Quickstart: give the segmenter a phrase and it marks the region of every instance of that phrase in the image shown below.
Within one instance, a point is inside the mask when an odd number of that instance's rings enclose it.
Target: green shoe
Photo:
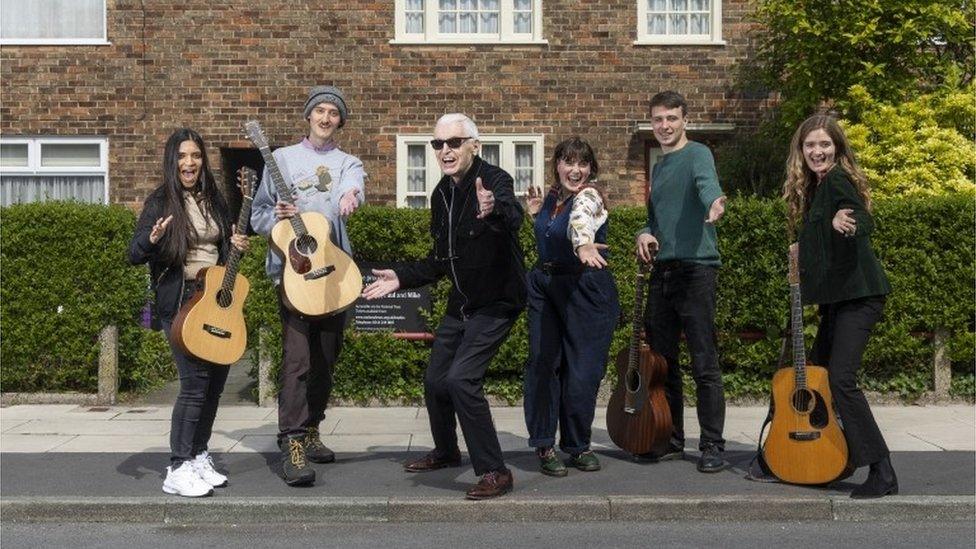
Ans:
[[[586,471],[591,472],[600,470],[601,466],[597,457],[592,451],[588,450],[571,457],[571,465],[582,471]]]
[[[537,455],[540,461],[540,471],[545,475],[557,477],[565,477],[568,473],[567,468],[557,456],[553,448],[549,447],[537,449]]]

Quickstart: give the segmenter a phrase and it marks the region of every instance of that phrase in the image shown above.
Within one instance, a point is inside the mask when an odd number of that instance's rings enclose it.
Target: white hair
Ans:
[[[437,121],[436,126],[446,125],[450,124],[461,123],[465,131],[470,135],[466,136],[476,140],[479,140],[479,134],[477,126],[471,118],[461,113],[450,113],[444,115]]]

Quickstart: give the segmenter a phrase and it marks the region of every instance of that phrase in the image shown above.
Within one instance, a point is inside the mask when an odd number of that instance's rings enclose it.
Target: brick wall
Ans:
[[[213,167],[220,171],[220,147],[249,147],[240,130],[245,119],[258,118],[273,145],[289,145],[303,136],[302,106],[310,84],[334,83],[347,93],[350,121],[340,134],[340,147],[364,160],[369,176],[370,200],[389,204],[395,200],[395,134],[427,132],[442,113],[456,111],[471,114],[483,133],[540,133],[546,136],[546,157],[562,138],[579,133],[596,145],[609,198],[615,203],[634,202],[643,196],[646,136],[636,134],[637,122],[648,120],[648,99],[659,90],[674,89],[688,96],[693,122],[733,123],[739,128],[754,125],[765,101],[741,98],[732,88],[735,63],[748,55],[748,0],[726,0],[723,4],[723,46],[636,46],[636,2],[632,0],[543,0],[543,35],[548,45],[394,45],[393,1],[385,0],[293,0],[281,1],[197,0],[137,2],[130,0],[108,0],[108,46],[4,46],[0,51],[0,131],[4,135],[96,135],[110,138],[110,200],[137,208],[159,179],[162,145],[172,129],[185,125],[199,130],[207,140]]]

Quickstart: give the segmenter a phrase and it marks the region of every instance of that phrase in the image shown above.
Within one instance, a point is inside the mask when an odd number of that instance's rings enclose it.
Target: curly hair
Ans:
[[[869,212],[871,207],[870,195],[865,175],[859,167],[845,135],[836,118],[827,114],[818,114],[810,117],[800,124],[791,139],[790,152],[786,166],[786,178],[783,185],[782,197],[788,207],[788,227],[791,237],[795,234],[796,229],[808,209],[818,182],[818,176],[807,166],[803,153],[803,140],[813,131],[823,129],[833,142],[835,149],[835,161],[853,183]]]

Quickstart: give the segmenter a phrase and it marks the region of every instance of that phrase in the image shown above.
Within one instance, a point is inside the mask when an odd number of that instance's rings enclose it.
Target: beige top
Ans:
[[[191,245],[187,252],[187,256],[184,265],[184,279],[194,279],[202,268],[216,265],[219,257],[218,243],[220,236],[219,228],[204,204],[198,204],[191,193],[185,191],[184,196],[185,206],[196,234],[191,240]]]

